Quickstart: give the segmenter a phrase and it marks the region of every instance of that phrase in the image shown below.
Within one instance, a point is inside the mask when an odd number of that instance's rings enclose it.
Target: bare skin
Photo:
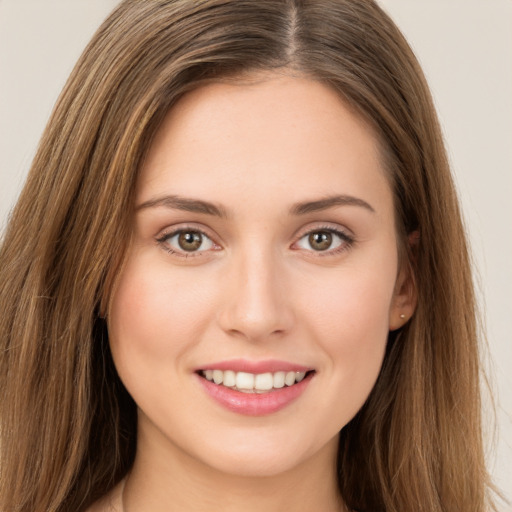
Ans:
[[[275,74],[248,85],[212,84],[186,95],[168,115],[153,144],[137,185],[134,237],[108,316],[111,350],[121,379],[139,407],[137,450],[134,466],[127,479],[88,512],[240,511],[346,511],[336,480],[337,435],[362,406],[380,373],[388,332],[401,326],[412,313],[415,305],[410,277],[399,267],[392,194],[374,134],[329,88],[312,80]],[[276,413],[255,416],[226,409],[204,392],[199,369],[210,363],[236,358],[258,361],[276,359],[313,368],[309,385],[299,398]],[[183,234],[196,237],[197,247],[181,246]]]

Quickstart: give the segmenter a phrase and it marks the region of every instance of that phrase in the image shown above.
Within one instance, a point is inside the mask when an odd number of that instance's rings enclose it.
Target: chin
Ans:
[[[305,468],[312,458],[330,458],[335,461],[338,444],[338,434],[325,443],[318,436],[308,441],[299,435],[273,436],[262,436],[256,443],[257,432],[249,436],[245,435],[241,440],[235,435],[230,437],[229,441],[214,443],[215,449],[205,446],[198,459],[211,468],[228,475],[251,478],[260,478],[271,477]]]

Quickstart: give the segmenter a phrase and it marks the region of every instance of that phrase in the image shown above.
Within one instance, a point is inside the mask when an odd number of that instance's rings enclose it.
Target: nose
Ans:
[[[261,341],[277,335],[282,335],[290,331],[295,319],[291,302],[286,285],[285,273],[275,257],[269,251],[265,253],[261,251],[256,252],[246,251],[251,254],[241,255],[230,267],[229,274],[223,286],[223,291],[225,298],[218,317],[220,326],[224,331],[231,335],[245,338],[250,341]]]

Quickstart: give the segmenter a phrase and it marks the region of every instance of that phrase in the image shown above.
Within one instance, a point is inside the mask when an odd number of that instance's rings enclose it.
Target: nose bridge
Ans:
[[[233,257],[232,267],[229,276],[230,283],[228,287],[229,291],[224,310],[221,314],[221,321],[223,329],[231,333],[236,333],[252,340],[258,340],[277,333],[282,333],[290,329],[293,320],[293,316],[290,302],[286,299],[286,278],[278,255],[269,244],[248,243],[244,248],[240,248]]]

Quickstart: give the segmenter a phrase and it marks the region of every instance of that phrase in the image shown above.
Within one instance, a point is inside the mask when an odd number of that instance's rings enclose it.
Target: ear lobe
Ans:
[[[397,279],[390,309],[389,320],[389,330],[392,331],[400,328],[407,323],[412,316],[416,308],[417,302],[417,289],[411,265],[407,262],[402,266]]]

